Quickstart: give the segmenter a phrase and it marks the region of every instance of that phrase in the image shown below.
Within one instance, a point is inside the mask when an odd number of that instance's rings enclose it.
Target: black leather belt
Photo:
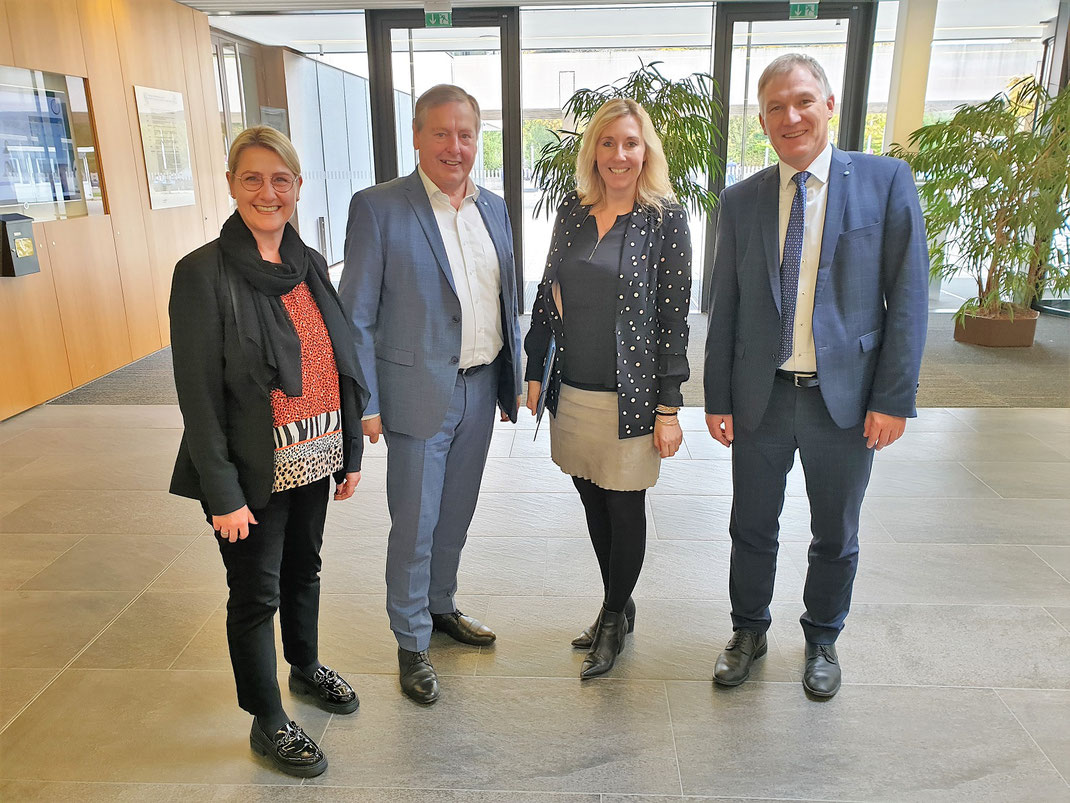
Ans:
[[[798,373],[777,369],[776,374],[777,378],[788,381],[800,388],[814,388],[819,386],[819,380],[816,374],[808,373]]]
[[[458,372],[461,375],[466,377],[470,376],[479,371],[487,367],[487,364],[482,364],[480,365],[472,366],[467,368],[459,369]]]

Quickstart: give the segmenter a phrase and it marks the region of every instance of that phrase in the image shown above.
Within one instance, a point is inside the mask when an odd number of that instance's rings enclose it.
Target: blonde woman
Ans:
[[[251,747],[288,775],[311,778],[324,772],[328,761],[318,746],[286,713],[277,681],[273,618],[278,610],[290,691],[311,697],[319,707],[336,714],[352,713],[359,705],[356,693],[342,677],[318,660],[318,626],[320,551],[332,476],[335,501],[351,498],[359,481],[362,450],[361,417],[368,394],[356,357],[350,325],[328,276],[325,258],[305,244],[289,222],[294,212],[302,183],[297,153],[287,137],[266,126],[256,126],[236,136],[229,153],[227,179],[237,210],[223,225],[219,238],[187,255],[177,264],[172,285],[170,315],[175,380],[185,428],[171,484],[171,493],[200,499],[228,572],[227,634],[240,707],[252,715]]]
[[[584,132],[577,160],[577,189],[558,208],[546,269],[533,306],[531,327],[524,344],[527,353],[528,407],[535,412],[551,335],[557,344],[557,354],[548,382],[545,405],[550,412],[551,459],[572,478],[581,498],[603,582],[603,604],[595,623],[573,641],[574,646],[589,649],[580,676],[585,679],[609,672],[634,626],[635,608],[630,596],[641,572],[646,540],[645,491],[657,482],[661,459],[675,455],[683,439],[676,414],[682,402],[680,386],[690,375],[686,357],[691,276],[691,246],[686,214],[674,200],[661,142],[646,111],[631,99],[613,99],[598,109]]]

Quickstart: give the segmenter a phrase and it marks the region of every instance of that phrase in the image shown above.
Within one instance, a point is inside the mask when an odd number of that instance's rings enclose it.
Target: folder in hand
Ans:
[[[537,437],[538,431],[545,409],[548,388],[552,374],[557,349],[555,336],[551,335],[545,359],[539,396],[536,409],[536,424],[535,433],[533,440]]]

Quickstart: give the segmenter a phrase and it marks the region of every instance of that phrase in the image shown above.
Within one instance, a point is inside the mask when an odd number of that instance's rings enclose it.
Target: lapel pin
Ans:
[[[844,176],[846,176],[850,174],[850,172],[849,170],[845,170],[843,173]]]

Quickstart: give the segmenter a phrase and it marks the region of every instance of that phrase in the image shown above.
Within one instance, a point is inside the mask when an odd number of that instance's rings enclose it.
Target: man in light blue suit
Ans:
[[[841,674],[835,643],[847,616],[857,563],[859,515],[875,452],[898,439],[913,415],[927,322],[928,259],[924,226],[912,174],[904,162],[884,157],[839,151],[827,141],[834,101],[824,69],[810,57],[791,53],[771,61],[758,82],[760,120],[781,162],[725,190],[721,198],[704,374],[706,420],[712,437],[732,449],[733,501],[730,524],[732,547],[730,578],[733,637],[716,662],[714,681],[732,687],[748,679],[753,661],[765,654],[786,478],[797,450],[804,469],[812,532],[801,622],[806,642],[803,685],[812,696],[831,697],[840,688]]]
[[[502,420],[516,421],[521,377],[520,342],[511,227],[503,199],[472,183],[469,175],[476,155],[480,123],[478,102],[457,86],[437,85],[417,99],[412,133],[420,164],[413,174],[358,192],[351,201],[345,248],[345,262],[339,292],[354,325],[357,354],[371,393],[363,428],[372,443],[383,433],[387,442],[387,492],[391,523],[387,560],[387,610],[397,642],[402,691],[415,700],[428,705],[439,698],[439,682],[427,652],[433,628],[463,643],[486,646],[496,635],[479,621],[458,611],[455,601],[459,560],[474,511],[493,430],[495,405],[500,407]]]

